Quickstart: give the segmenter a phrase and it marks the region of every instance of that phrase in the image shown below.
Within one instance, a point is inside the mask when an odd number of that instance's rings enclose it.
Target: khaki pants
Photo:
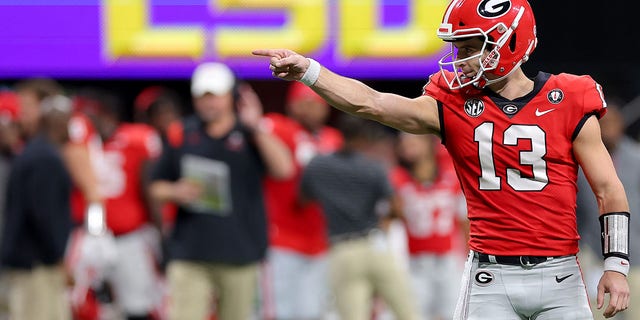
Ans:
[[[67,298],[66,283],[66,277],[63,267],[59,266],[39,266],[29,271],[15,270],[8,270],[6,273],[10,288],[9,297],[9,310],[12,320],[66,320],[71,319],[69,303]]]
[[[201,320],[208,319],[213,301],[217,298],[217,315],[220,320],[247,320],[254,309],[255,298],[257,287],[258,264],[234,265],[180,261],[169,262],[167,273],[170,299],[169,306],[169,320]]]
[[[341,320],[367,320],[371,319],[372,300],[374,293],[380,295],[386,304],[394,313],[398,320],[409,320],[420,319],[408,283],[408,275],[402,272],[396,257],[382,243],[374,244],[380,239],[373,239],[369,236],[359,239],[340,242],[332,246],[330,253],[330,274],[331,286],[336,299],[337,308]]]

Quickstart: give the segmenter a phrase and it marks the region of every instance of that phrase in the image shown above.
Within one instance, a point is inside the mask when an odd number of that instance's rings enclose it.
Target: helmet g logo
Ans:
[[[482,17],[491,19],[499,17],[507,13],[511,7],[511,0],[484,0],[479,3],[478,9],[478,14]]]

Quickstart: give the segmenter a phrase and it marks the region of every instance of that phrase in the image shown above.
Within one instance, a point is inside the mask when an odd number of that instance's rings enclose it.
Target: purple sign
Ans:
[[[242,0],[232,1],[190,0],[1,0],[0,10],[0,79],[36,76],[48,76],[62,78],[188,78],[196,64],[205,61],[221,61],[230,65],[242,78],[271,78],[267,58],[251,56],[251,50],[265,48],[288,48],[315,59],[337,73],[360,78],[423,78],[437,70],[437,62],[446,47],[435,35],[447,1],[417,0],[376,0],[362,1],[334,0],[278,1]]]

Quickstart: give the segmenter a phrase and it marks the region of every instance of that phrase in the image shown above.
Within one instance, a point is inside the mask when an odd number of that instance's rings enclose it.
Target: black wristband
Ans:
[[[611,212],[600,215],[599,219],[601,230],[601,241],[602,253],[605,258],[610,257],[617,257],[629,260],[629,228],[630,212]]]

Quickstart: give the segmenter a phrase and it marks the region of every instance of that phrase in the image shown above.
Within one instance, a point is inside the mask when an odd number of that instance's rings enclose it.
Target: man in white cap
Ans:
[[[196,114],[172,126],[168,132],[168,147],[163,151],[152,178],[151,193],[157,200],[177,203],[178,209],[175,224],[168,241],[168,258],[167,275],[170,293],[169,319],[207,319],[212,299],[217,299],[217,315],[219,319],[247,319],[254,307],[259,262],[264,258],[267,246],[266,221],[263,200],[262,178],[266,175],[276,178],[287,178],[294,172],[290,152],[280,140],[261,129],[262,107],[259,99],[248,85],[237,86],[234,74],[227,66],[219,63],[203,63],[193,73],[191,90]]]

